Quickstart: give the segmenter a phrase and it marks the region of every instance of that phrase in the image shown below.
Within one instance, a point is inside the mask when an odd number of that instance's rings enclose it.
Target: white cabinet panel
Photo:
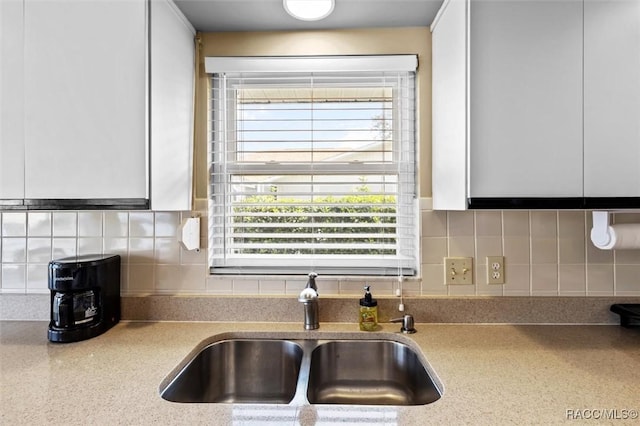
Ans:
[[[152,142],[151,155],[151,208],[155,210],[190,210],[192,202],[192,172],[194,69],[195,56],[194,39],[195,31],[174,4],[167,0],[154,0],[150,2],[151,30],[150,40],[151,50],[151,138]]]
[[[433,131],[433,193],[435,209],[458,210],[467,208],[467,199],[541,199],[561,197],[579,198],[583,196],[582,113],[582,2],[570,0],[545,1],[527,0],[512,1],[494,0],[450,0],[433,26]],[[466,56],[462,61],[461,52],[464,47]],[[465,188],[460,184],[465,177]],[[461,90],[465,91],[464,103]]]
[[[585,4],[584,31],[584,96],[585,132],[584,136],[585,152],[585,196],[590,197],[640,197],[640,0],[586,0]]]
[[[26,175],[25,194],[26,199],[51,198],[148,198],[148,167],[146,69],[147,12],[145,0],[112,1],[52,0],[48,1],[26,0],[24,9],[25,101],[24,135]]]
[[[23,34],[22,24],[23,20],[23,5],[22,0],[0,0],[0,199],[22,199],[24,195],[24,160],[23,129],[24,99],[23,95],[24,79]]]
[[[535,1],[509,1],[471,1],[470,50],[470,197],[582,197],[582,4],[573,0]]]
[[[433,111],[432,130],[433,138],[432,157],[433,209],[462,210],[466,209],[467,167],[467,101],[468,97],[467,86],[467,2],[457,0],[447,3],[446,13],[441,13],[437,26],[432,35],[432,74],[433,88],[432,93]]]

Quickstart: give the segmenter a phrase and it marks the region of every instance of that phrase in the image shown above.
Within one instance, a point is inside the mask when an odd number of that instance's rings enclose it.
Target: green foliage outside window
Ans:
[[[360,193],[341,197],[330,196],[317,198],[310,204],[301,203],[299,199],[288,199],[273,195],[256,195],[245,198],[243,202],[234,204],[235,224],[234,233],[243,233],[245,236],[235,238],[234,242],[248,245],[255,244],[274,244],[269,248],[244,248],[241,253],[252,254],[376,255],[395,255],[395,248],[374,247],[383,244],[396,246],[396,203],[395,196],[366,194],[362,189]],[[313,247],[320,244],[338,244],[345,248],[329,248]],[[261,227],[260,224],[279,224],[286,225],[282,227],[267,226]],[[276,246],[296,244],[296,248]],[[344,226],[344,224],[358,224],[353,227]],[[390,234],[388,238],[384,238],[383,234]],[[250,233],[256,237],[245,235]]]

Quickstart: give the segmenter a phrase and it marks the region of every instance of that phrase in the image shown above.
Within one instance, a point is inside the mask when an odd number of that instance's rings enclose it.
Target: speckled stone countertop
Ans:
[[[408,336],[398,334],[398,324],[384,324],[380,332],[369,333],[356,331],[356,324],[322,323],[319,331],[303,332],[299,323],[145,322],[122,322],[101,336],[86,341],[67,344],[48,343],[46,336],[47,322],[0,322],[0,424],[133,425],[198,425],[268,424],[273,425],[322,425],[340,423],[399,425],[536,424],[586,423],[591,424],[637,424],[640,405],[640,329],[625,329],[619,326],[465,325],[417,324],[418,333]],[[159,384],[200,342],[213,336],[238,337],[255,333],[261,337],[318,338],[339,338],[352,337],[410,339],[419,346],[444,387],[443,398],[427,406],[259,405],[255,404],[182,404],[165,401],[159,395]]]

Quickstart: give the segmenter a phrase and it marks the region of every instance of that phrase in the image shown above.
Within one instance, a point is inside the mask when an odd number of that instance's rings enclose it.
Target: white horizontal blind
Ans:
[[[286,73],[280,72],[234,72],[214,73],[211,82],[210,206],[209,253],[211,270],[216,273],[304,273],[314,270],[324,274],[413,275],[416,269],[415,132],[415,95],[414,72],[306,72]]]

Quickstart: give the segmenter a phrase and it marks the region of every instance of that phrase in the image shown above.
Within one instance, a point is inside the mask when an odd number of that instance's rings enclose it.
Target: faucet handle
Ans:
[[[392,323],[402,323],[401,332],[407,334],[412,334],[417,331],[414,327],[414,320],[413,316],[409,314],[405,314],[403,317],[389,320]]]
[[[309,303],[318,299],[319,294],[318,293],[316,284],[315,279],[319,274],[312,272],[308,274],[309,279],[305,287],[299,295],[298,301],[304,303]]]

